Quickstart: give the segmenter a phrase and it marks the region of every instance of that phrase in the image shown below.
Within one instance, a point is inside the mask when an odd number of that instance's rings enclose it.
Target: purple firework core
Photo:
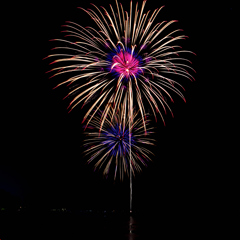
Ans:
[[[118,47],[117,51],[114,53],[110,54],[111,56],[111,62],[110,71],[113,72],[117,73],[118,76],[120,76],[125,79],[129,79],[132,75],[133,78],[135,76],[136,78],[138,74],[142,71],[141,66],[142,65],[141,62],[142,62],[141,58],[134,53],[134,51],[132,51],[129,49],[123,50],[122,48]]]
[[[106,141],[104,141],[104,145],[105,143],[111,151],[111,155],[115,155],[114,156],[118,153],[119,154],[123,154],[125,155],[129,150],[129,130],[118,124],[116,124],[107,130],[107,132],[102,133],[105,135],[106,139]],[[135,143],[135,141],[132,135],[132,133],[130,137],[131,139],[131,145]]]
[[[127,78],[132,75],[132,76],[137,74],[139,70],[139,61],[132,55],[126,51],[120,51],[118,54],[113,57],[112,62],[112,69],[113,69],[121,75],[122,75]]]

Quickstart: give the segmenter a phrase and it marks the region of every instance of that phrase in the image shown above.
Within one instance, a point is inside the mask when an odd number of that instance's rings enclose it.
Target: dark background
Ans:
[[[3,150],[0,165],[0,187],[3,195],[8,193],[19,199],[20,204],[32,209],[47,209],[60,207],[84,209],[129,209],[129,187],[127,178],[124,182],[103,179],[100,173],[93,173],[91,166],[87,165],[82,153],[83,130],[81,125],[82,113],[78,110],[67,113],[68,100],[62,100],[66,92],[64,88],[52,90],[55,83],[45,72],[49,70],[48,61],[41,60],[48,55],[52,46],[49,40],[60,36],[61,26],[67,20],[74,21],[84,26],[88,25],[89,17],[76,7],[91,8],[90,2],[82,1],[42,1],[31,3],[23,3],[6,7],[8,14],[3,25],[7,26],[3,37],[7,43],[2,46],[7,54],[2,79],[6,87],[2,88],[3,98],[2,116],[4,121],[2,125]],[[192,56],[193,66],[197,72],[194,76],[197,81],[193,82],[186,80],[181,82],[185,89],[186,104],[175,96],[175,103],[171,105],[175,118],[171,118],[170,113],[165,117],[166,128],[160,120],[153,124],[156,128],[156,146],[153,150],[155,154],[153,161],[133,182],[133,206],[136,211],[142,211],[182,213],[188,216],[208,217],[216,214],[221,217],[224,212],[239,215],[238,201],[239,179],[236,169],[239,160],[236,152],[238,143],[237,106],[238,100],[236,92],[237,82],[234,65],[236,28],[235,23],[236,10],[233,1],[210,3],[204,4],[200,1],[154,1],[148,0],[145,10],[154,9],[165,4],[165,8],[158,14],[158,21],[177,19],[176,27],[182,28],[189,37],[183,44],[186,49],[196,52],[197,56]],[[91,0],[91,2],[108,7],[108,2],[115,6],[115,1],[106,1],[101,3]],[[124,8],[128,10],[128,4],[124,3]]]

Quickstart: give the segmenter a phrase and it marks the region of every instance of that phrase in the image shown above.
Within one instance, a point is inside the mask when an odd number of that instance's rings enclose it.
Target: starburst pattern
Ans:
[[[116,1],[116,11],[110,4],[110,12],[103,7],[101,9],[92,4],[95,9],[84,10],[98,27],[96,29],[90,26],[85,27],[73,22],[66,22],[65,29],[66,39],[53,39],[63,45],[54,48],[54,51],[60,51],[47,57],[56,59],[51,63],[58,66],[50,70],[54,74],[50,77],[63,75],[63,81],[56,86],[67,84],[71,89],[66,97],[73,98],[69,105],[70,111],[79,104],[83,106],[90,102],[92,102],[83,119],[83,123],[87,120],[86,126],[90,123],[95,114],[98,110],[103,109],[100,121],[100,132],[111,107],[113,107],[113,113],[119,109],[120,104],[124,103],[128,113],[129,119],[133,120],[133,109],[135,105],[140,112],[144,128],[146,131],[146,124],[144,116],[146,115],[145,106],[149,106],[156,120],[159,113],[164,123],[163,112],[167,113],[167,109],[172,112],[167,102],[167,97],[173,102],[172,94],[173,92],[186,101],[182,93],[183,88],[179,83],[179,79],[184,78],[195,80],[189,72],[194,70],[190,65],[190,60],[179,56],[192,51],[182,50],[180,46],[175,43],[179,40],[186,39],[186,35],[178,34],[183,30],[179,29],[168,31],[169,26],[176,22],[175,20],[167,22],[163,21],[159,23],[155,23],[155,19],[162,8],[156,9],[150,15],[150,11],[144,13],[146,1],[143,1],[141,8],[138,10],[138,2],[134,11],[130,1],[130,12],[124,11],[123,6]]]
[[[140,117],[138,113],[134,111],[133,118],[133,123],[129,132],[129,120],[125,115],[122,115],[124,109],[114,114],[113,107],[109,109],[108,114],[100,132],[101,124],[101,120],[102,112],[95,115],[85,131],[86,137],[84,146],[86,147],[85,153],[90,156],[87,163],[94,163],[94,169],[103,169],[103,175],[108,176],[111,168],[114,172],[114,178],[116,178],[118,171],[121,180],[125,174],[129,174],[130,164],[130,157],[131,159],[131,172],[140,172],[143,166],[147,166],[147,164],[150,160],[149,155],[153,153],[145,147],[153,144],[154,140],[150,138],[153,129],[149,127],[149,120],[145,118],[147,132],[145,131]],[[131,158],[130,155],[130,145],[131,147]]]

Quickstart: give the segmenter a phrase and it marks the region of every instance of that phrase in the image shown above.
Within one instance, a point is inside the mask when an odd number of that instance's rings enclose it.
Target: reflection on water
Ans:
[[[1,240],[11,240],[15,239],[34,240],[38,239],[45,240],[51,239],[62,240],[95,239],[128,240],[155,239],[164,238],[167,233],[168,238],[184,235],[185,237],[192,231],[196,232],[194,225],[198,226],[191,218],[187,221],[182,216],[178,219],[176,215],[169,215],[169,217],[155,213],[149,214],[134,214],[131,216],[127,213],[88,211],[80,211],[76,212],[64,211],[55,211],[42,213],[38,212],[20,212],[8,213],[0,215],[0,222],[1,226],[0,237]]]
[[[149,223],[150,219],[141,219],[135,216],[131,216],[127,213],[114,213],[91,211],[83,211],[73,212],[57,210],[43,213],[37,212],[13,212],[0,215],[1,230],[0,235],[0,240],[9,240],[22,239],[26,240],[31,239],[42,239],[46,240],[51,239],[63,240],[80,239],[94,239],[129,240],[133,240],[146,239],[149,234],[149,230],[147,225],[145,225],[145,220]]]
[[[137,229],[137,225],[135,220],[132,215],[131,217],[130,215],[129,220],[129,230],[128,239],[131,240],[132,240],[136,239],[137,233],[136,234]]]

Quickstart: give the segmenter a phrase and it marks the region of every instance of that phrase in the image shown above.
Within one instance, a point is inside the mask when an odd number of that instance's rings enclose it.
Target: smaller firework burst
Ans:
[[[114,113],[113,107],[110,109],[102,127],[101,128],[102,114],[101,112],[93,117],[90,125],[88,125],[85,134],[87,135],[84,146],[87,147],[85,151],[86,155],[91,155],[88,160],[88,164],[94,162],[94,170],[99,169],[103,169],[103,175],[107,177],[113,170],[114,174],[114,178],[115,180],[118,172],[122,181],[125,174],[129,175],[130,167],[133,174],[136,172],[140,172],[142,167],[147,165],[150,160],[149,155],[153,153],[144,146],[149,145],[153,145],[154,140],[149,137],[153,128],[149,128],[148,125],[149,121],[146,115],[146,132],[139,113],[135,111],[133,116],[134,120],[129,132],[129,119],[126,115],[126,113],[123,109]],[[130,158],[131,160],[131,167],[130,164]]]

